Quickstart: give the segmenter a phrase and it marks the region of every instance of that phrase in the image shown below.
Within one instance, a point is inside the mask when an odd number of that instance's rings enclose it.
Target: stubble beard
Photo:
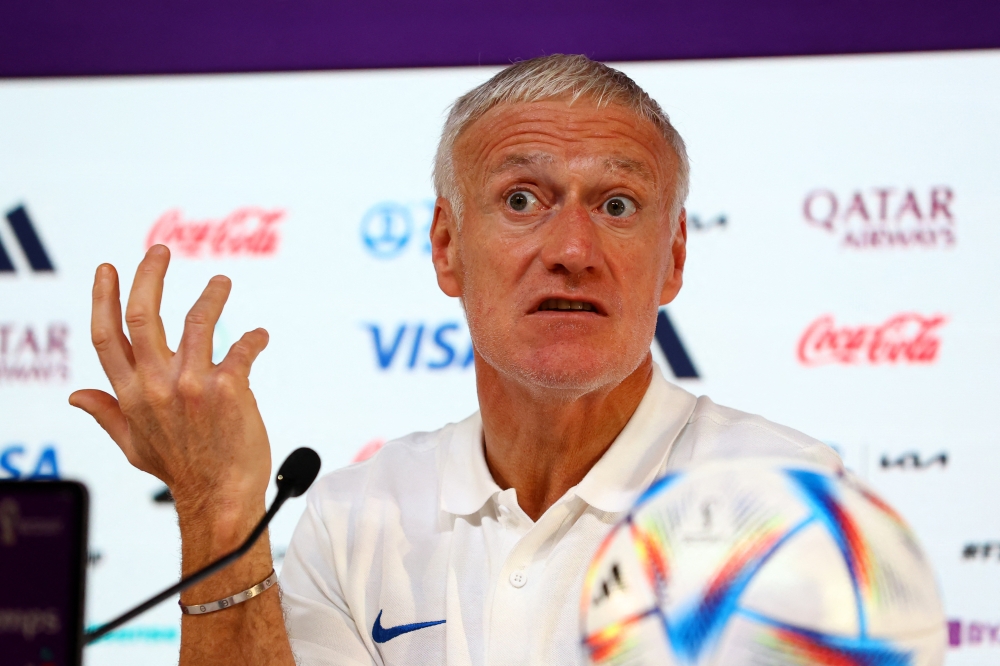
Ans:
[[[473,345],[479,357],[503,377],[521,386],[529,393],[572,400],[593,392],[610,390],[624,382],[647,359],[655,327],[655,313],[650,319],[649,325],[627,331],[612,344],[600,350],[600,361],[597,367],[567,367],[566,359],[556,359],[554,365],[539,357],[546,352],[509,354],[514,341],[513,326],[517,313],[490,313],[491,307],[485,305],[476,281],[467,274],[460,302],[465,312]]]

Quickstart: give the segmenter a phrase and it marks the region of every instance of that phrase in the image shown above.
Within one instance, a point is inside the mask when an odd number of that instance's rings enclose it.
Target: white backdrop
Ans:
[[[468,335],[459,305],[436,290],[426,244],[431,160],[447,105],[497,70],[492,68],[367,72],[0,82],[0,215],[0,239],[11,266],[0,257],[0,477],[57,475],[86,481],[93,498],[87,622],[97,624],[176,579],[180,550],[172,507],[153,501],[162,484],[132,468],[95,423],[66,404],[71,389],[108,386],[88,340],[89,300],[93,270],[105,260],[120,268],[125,290],[148,242],[165,241],[175,249],[162,309],[169,338],[176,343],[184,314],[211,275],[227,273],[236,285],[215,339],[223,349],[256,325],[268,328],[272,343],[254,367],[253,386],[270,433],[275,463],[298,445],[317,448],[327,471],[349,463],[366,444],[460,419],[477,408]],[[914,525],[939,573],[951,626],[950,664],[989,664],[1000,659],[1000,524],[994,505],[1000,456],[995,415],[1000,399],[1000,132],[1000,52],[631,64],[621,66],[663,104],[688,144],[693,167],[689,259],[685,288],[667,312],[699,377],[676,380],[693,393],[782,422],[830,443]],[[178,611],[167,603],[88,651],[89,664],[176,664]],[[296,499],[278,516],[271,539],[280,557],[304,504]],[[33,248],[25,221],[36,231],[41,246]],[[653,352],[672,376],[659,345]]]

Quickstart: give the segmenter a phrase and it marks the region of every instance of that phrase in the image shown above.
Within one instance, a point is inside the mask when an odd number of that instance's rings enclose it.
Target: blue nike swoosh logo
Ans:
[[[401,635],[421,629],[442,624],[446,622],[446,620],[433,621],[408,624],[385,628],[381,625],[382,610],[381,609],[373,625],[371,635],[374,642],[381,644],[386,642]]]

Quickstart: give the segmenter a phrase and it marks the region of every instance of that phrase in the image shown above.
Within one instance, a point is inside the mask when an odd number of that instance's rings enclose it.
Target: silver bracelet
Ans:
[[[182,614],[196,615],[209,613],[225,609],[248,600],[259,595],[277,583],[278,580],[276,572],[272,570],[271,574],[263,581],[244,591],[223,599],[198,605],[186,606],[178,602],[181,608]]]

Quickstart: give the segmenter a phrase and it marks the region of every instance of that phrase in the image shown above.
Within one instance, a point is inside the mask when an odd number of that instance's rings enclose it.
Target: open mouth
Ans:
[[[598,313],[598,309],[591,303],[584,301],[555,298],[545,299],[538,307],[536,311],[580,311]]]

